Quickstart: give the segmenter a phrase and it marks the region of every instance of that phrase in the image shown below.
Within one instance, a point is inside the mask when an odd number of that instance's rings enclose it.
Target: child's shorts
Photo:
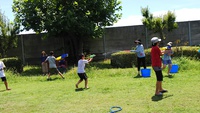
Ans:
[[[49,68],[48,73],[55,74],[59,72],[61,72],[56,68]]]
[[[78,75],[81,81],[82,80],[84,79],[85,80],[88,78],[86,74],[87,73],[78,73]]]
[[[1,77],[2,81],[6,81],[6,77]]]
[[[168,64],[172,64],[171,60],[163,60],[163,64],[167,65]]]

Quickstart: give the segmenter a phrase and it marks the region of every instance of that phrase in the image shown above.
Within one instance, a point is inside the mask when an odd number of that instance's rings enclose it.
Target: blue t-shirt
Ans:
[[[41,62],[44,62],[46,60],[47,56],[41,56]]]
[[[163,55],[163,60],[171,60],[171,55],[167,55],[170,54],[168,53],[173,54],[173,51],[171,50],[164,50],[168,52]]]
[[[141,58],[144,57],[145,57],[144,48],[142,44],[138,44],[136,47],[135,53],[136,51],[137,57]]]

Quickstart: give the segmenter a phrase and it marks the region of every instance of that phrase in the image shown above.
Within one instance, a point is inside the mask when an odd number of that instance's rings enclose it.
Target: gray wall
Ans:
[[[105,29],[105,33],[103,37],[99,39],[100,38],[89,39],[85,38],[83,45],[83,50],[97,55],[96,59],[100,60],[106,58],[110,58],[110,55],[114,52],[120,51],[123,50],[129,50],[133,47],[135,47],[134,40],[139,39],[141,39],[143,44],[145,48],[150,48],[151,44],[150,39],[155,36],[158,36],[158,34],[155,34],[145,29],[145,26],[141,25],[140,25],[135,26],[113,27],[107,28]],[[64,45],[64,41],[53,38],[49,38],[45,40],[42,40],[41,35],[32,34],[28,34],[26,35],[19,35],[19,37],[18,48],[10,50],[8,56],[17,56],[21,58],[24,62],[24,64],[40,64],[40,55],[42,50],[45,50],[48,54],[50,50],[56,51],[55,52],[55,56],[58,56],[64,52],[68,51],[69,45]],[[179,22],[178,24],[179,28],[174,30],[171,32],[166,33],[166,39],[162,41],[165,44],[170,41],[173,42],[173,46],[192,45],[199,45],[200,43],[200,21],[190,21],[188,22]],[[180,43],[176,44],[176,40],[180,40]],[[65,44],[67,44],[66,41]],[[67,48],[62,48],[65,47]]]
[[[151,32],[153,31],[149,31],[142,25],[136,25],[138,26],[134,26],[114,27],[110,27],[105,29],[105,35],[101,38],[103,39],[96,40],[98,39],[90,39],[90,41],[86,41],[85,45],[87,43],[89,48],[91,46],[90,51],[94,53],[101,53],[102,57],[100,58],[110,58],[110,55],[114,52],[120,51],[123,50],[129,50],[133,47],[135,47],[134,40],[141,39],[143,44],[145,48],[150,48],[151,46],[151,38],[155,36],[160,36],[157,34]],[[171,32],[167,32],[165,38],[166,36],[166,39],[162,41],[164,45],[168,43],[169,42],[173,42],[173,46],[181,46],[185,45],[189,46],[198,45],[200,44],[200,21],[190,21],[188,22],[178,22],[178,29],[176,29]],[[177,40],[179,40],[179,43],[177,43]]]
[[[62,48],[63,42],[64,41],[53,38],[46,39],[42,39],[42,34],[38,35],[34,34],[28,34],[24,35],[19,35],[18,42],[18,47],[14,49],[10,50],[9,49],[8,56],[13,57],[17,56],[17,57],[21,58],[24,64],[27,65],[39,65],[40,63],[40,57],[41,53],[44,49],[48,55],[51,50],[53,50],[55,52],[55,56],[59,56],[60,55],[64,52]]]
[[[150,41],[152,37],[157,36],[157,37],[160,35],[151,32],[151,31],[146,30],[145,26],[141,25],[137,26],[130,26],[118,27],[106,28],[105,39],[105,52],[106,52],[108,57],[110,56],[110,52],[111,53],[122,50],[130,50],[131,48],[137,46],[134,44],[134,40],[139,39],[141,39],[145,48],[150,48],[151,46],[151,41]],[[171,32],[166,32],[166,39],[161,41],[164,43],[162,44],[166,45],[169,41],[173,42],[173,46],[181,46],[185,45],[189,46],[198,45],[200,44],[200,21],[191,21],[187,22],[179,22],[178,25],[179,27]],[[176,43],[178,39],[179,40],[181,41],[178,43]]]

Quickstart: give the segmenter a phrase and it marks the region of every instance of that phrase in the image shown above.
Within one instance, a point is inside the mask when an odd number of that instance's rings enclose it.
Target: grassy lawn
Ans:
[[[172,78],[167,77],[166,74],[167,70],[163,71],[164,76],[163,87],[169,91],[162,96],[154,96],[156,79],[153,70],[151,70],[151,77],[147,78],[140,77],[136,77],[137,73],[136,68],[127,68],[121,69],[111,68],[108,61],[99,63],[92,63],[88,65],[86,70],[89,77],[89,85],[90,89],[75,90],[75,84],[79,79],[76,73],[76,67],[70,69],[65,75],[64,81],[59,75],[53,75],[51,81],[46,81],[46,76],[41,76],[40,67],[26,66],[23,73],[20,75],[14,74],[8,70],[6,74],[11,91],[4,91],[5,87],[3,83],[0,84],[0,95],[1,99],[0,104],[0,112],[3,113],[107,113],[110,111],[110,107],[115,106],[119,106],[123,109],[118,113],[198,113],[200,110],[200,89],[199,91],[200,83],[200,62],[196,60],[189,60],[186,58],[181,58],[179,59],[174,59],[173,62],[179,65],[179,72],[174,74]],[[80,83],[80,87],[84,87],[84,83]]]

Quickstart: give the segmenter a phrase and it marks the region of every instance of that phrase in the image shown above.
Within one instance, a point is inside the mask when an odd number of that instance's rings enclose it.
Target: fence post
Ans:
[[[103,26],[103,47],[104,55],[104,59],[106,59],[106,46],[105,33],[105,28],[107,27]]]
[[[145,36],[146,40],[145,38],[146,42],[146,48],[148,48],[148,34],[147,27],[145,27]]]
[[[192,45],[191,38],[191,30],[190,21],[188,21],[188,33],[189,43],[190,47]]]
[[[21,33],[20,39],[21,37],[21,42],[22,54],[23,65],[25,65],[25,61],[24,50],[24,43],[23,38]]]

